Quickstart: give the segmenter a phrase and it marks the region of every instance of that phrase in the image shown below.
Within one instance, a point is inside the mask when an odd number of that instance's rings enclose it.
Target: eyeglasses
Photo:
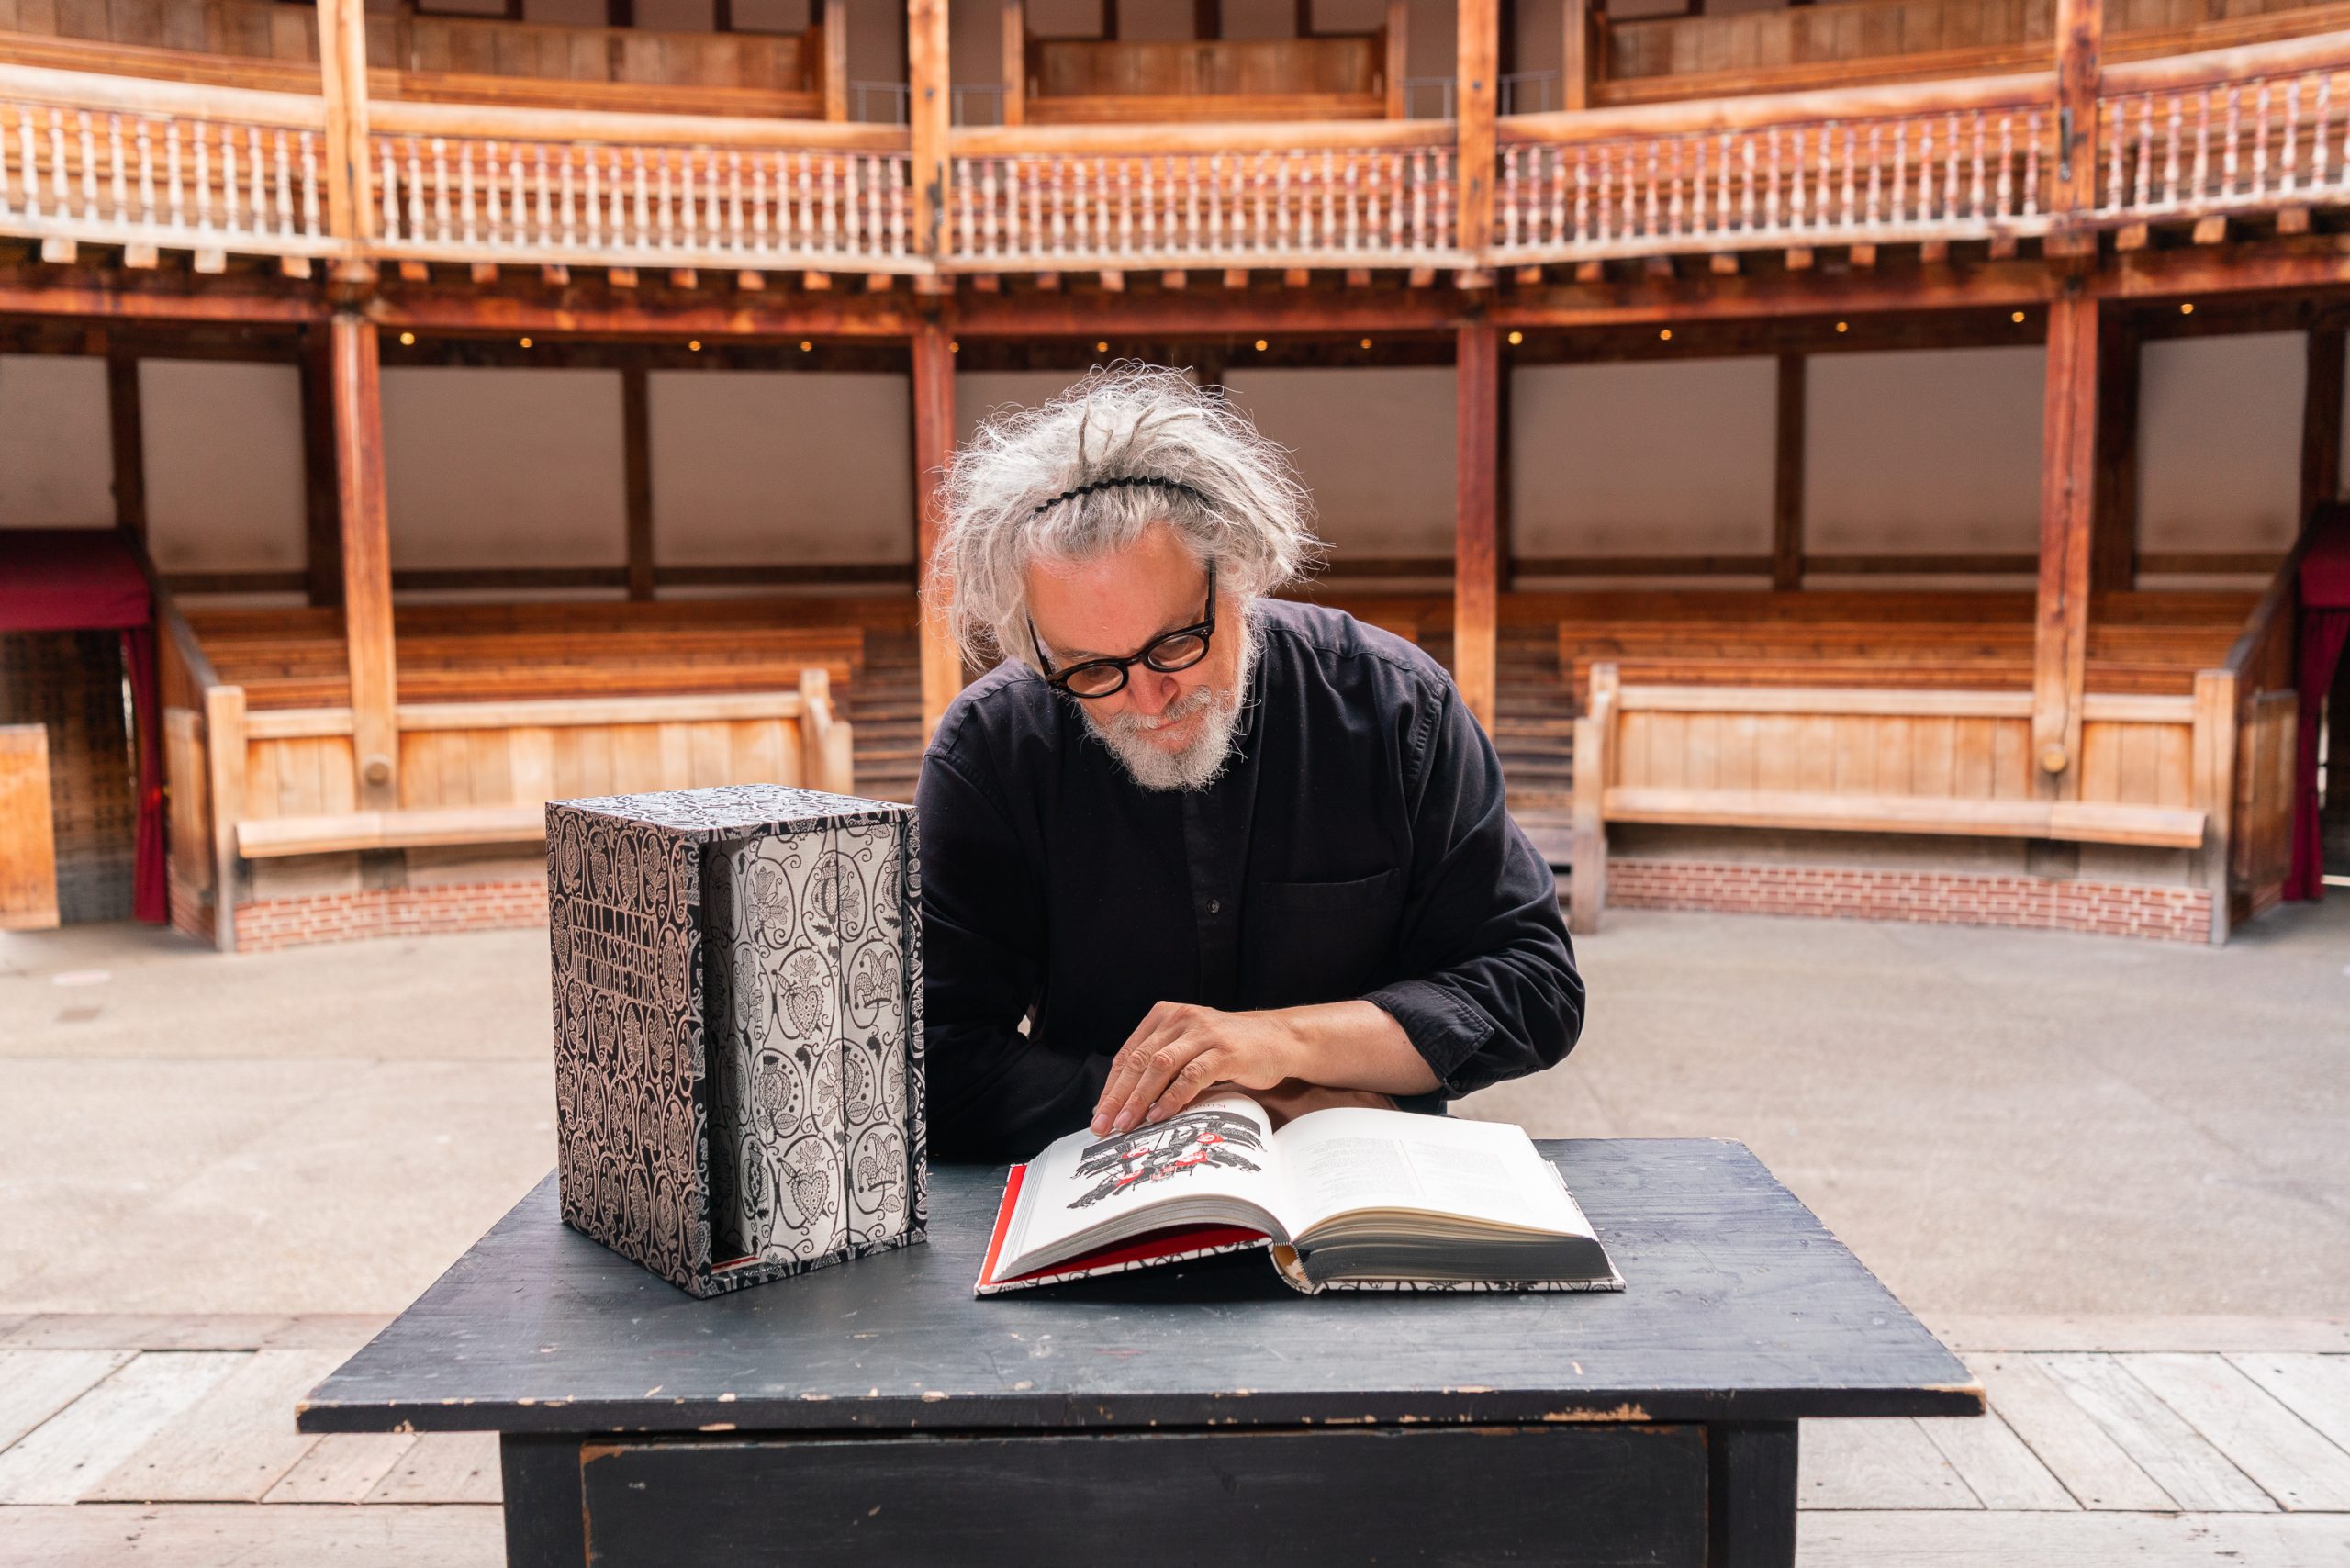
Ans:
[[[1206,603],[1200,623],[1165,633],[1131,657],[1090,659],[1056,673],[1030,619],[1027,625],[1047,685],[1085,700],[1107,697],[1125,688],[1131,666],[1138,663],[1160,673],[1175,673],[1195,666],[1207,655],[1214,627],[1216,565],[1212,561],[1208,564]]]

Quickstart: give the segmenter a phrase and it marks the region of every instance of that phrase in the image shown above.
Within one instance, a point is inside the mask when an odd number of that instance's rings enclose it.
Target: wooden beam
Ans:
[[[2122,591],[2134,588],[2139,568],[2137,547],[2138,513],[2137,454],[2143,340],[2128,324],[2118,320],[2104,330],[2101,342],[2096,440],[2097,452],[2090,586],[2093,591]]]
[[[1221,0],[1193,0],[1193,33],[1195,41],[1218,41],[1222,35],[1222,14]]]
[[[827,121],[846,122],[848,112],[846,0],[823,0],[822,46],[822,88],[824,118]]]
[[[1491,244],[1497,130],[1495,121],[1498,93],[1498,0],[1458,0],[1457,120],[1458,248],[1472,257],[1480,256]]]
[[[2094,297],[2070,294],[2050,304],[2044,396],[2042,520],[2035,629],[2032,737],[2034,759],[2042,794],[2077,800],[2080,789],[2079,756],[2089,600],[2098,392],[2098,307]]]
[[[330,327],[322,323],[308,330],[299,363],[301,414],[305,479],[305,547],[302,586],[309,605],[334,606],[342,603],[342,561],[331,338]]]
[[[916,559],[925,598],[920,644],[924,737],[929,736],[963,685],[962,661],[943,613],[945,606],[930,597],[929,577],[941,521],[938,512],[946,467],[953,457],[956,437],[954,364],[949,330],[939,321],[928,319],[916,329],[912,344],[912,386],[917,514]]]
[[[331,323],[332,386],[340,505],[344,610],[359,804],[362,809],[391,809],[399,804],[397,689],[381,406],[379,351],[375,325],[355,312],[338,313]]]
[[[2300,510],[2300,524],[2304,526],[2316,506],[2340,498],[2342,448],[2344,405],[2345,335],[2344,326],[2334,324],[2318,327],[2308,333],[2301,455]]]
[[[1383,31],[1383,110],[1388,119],[1401,121],[1408,117],[1404,83],[1408,76],[1409,39],[1409,0],[1389,0]]]
[[[107,376],[114,499],[117,526],[144,541],[148,528],[143,455],[143,428],[138,358],[134,353],[115,346],[107,353]]]
[[[632,600],[651,600],[655,592],[654,517],[649,444],[649,377],[642,366],[622,369],[623,431],[628,595]]]
[[[1800,353],[1784,353],[1778,357],[1774,500],[1773,588],[1785,591],[1801,588],[1805,567],[1804,528],[1807,392],[1807,358]]]
[[[375,206],[369,198],[369,126],[364,0],[318,0],[317,13],[321,88],[326,115],[325,147],[329,233],[346,238],[367,238],[375,234]]]
[[[1497,689],[1497,620],[1503,567],[1498,510],[1500,336],[1493,322],[1480,320],[1461,327],[1457,332],[1456,506],[1453,676],[1464,703],[1489,732],[1494,723]]]
[[[947,0],[908,0],[907,12],[913,232],[916,252],[927,256],[942,256],[946,249],[945,226],[946,166],[951,103]]]
[[[2057,77],[2059,152],[2052,199],[2053,207],[2059,215],[2094,208],[2098,171],[2098,105],[2103,21],[2103,0],[2056,0]]]
[[[1024,100],[1026,89],[1026,39],[1024,0],[1002,0],[1001,21],[1002,72],[1004,88],[1002,119],[1006,127],[1024,125]]]

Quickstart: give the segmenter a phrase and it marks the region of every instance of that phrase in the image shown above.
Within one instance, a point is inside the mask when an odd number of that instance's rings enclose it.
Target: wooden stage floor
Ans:
[[[1990,1390],[1989,1418],[1805,1422],[1801,1476],[1803,1562],[1832,1568],[2222,1564],[2286,1568],[2350,1562],[2350,1324],[2279,1319],[1974,1319],[1938,1324]],[[503,1562],[495,1439],[487,1435],[298,1436],[292,1428],[293,1402],[381,1325],[374,1316],[46,1315],[0,1320],[0,1561],[62,1567],[154,1561],[196,1568],[272,1568],[334,1562],[461,1568]]]

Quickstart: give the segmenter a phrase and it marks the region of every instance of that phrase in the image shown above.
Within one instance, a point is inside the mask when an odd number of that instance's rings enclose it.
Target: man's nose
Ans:
[[[1179,683],[1170,676],[1136,664],[1130,671],[1126,692],[1131,706],[1146,717],[1157,718],[1179,693]]]

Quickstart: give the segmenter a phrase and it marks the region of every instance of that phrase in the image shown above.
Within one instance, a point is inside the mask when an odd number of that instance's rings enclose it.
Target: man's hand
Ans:
[[[1276,1130],[1297,1117],[1321,1109],[1344,1107],[1393,1110],[1397,1108],[1393,1096],[1368,1090],[1332,1088],[1291,1079],[1269,1091],[1258,1092],[1252,1095],[1268,1113]]]
[[[1192,1004],[1162,1002],[1155,1005],[1117,1054],[1091,1120],[1091,1130],[1098,1137],[1125,1132],[1145,1120],[1158,1120],[1175,1113],[1212,1085],[1226,1082],[1252,1090],[1270,1090],[1289,1079],[1302,1077],[1309,1065],[1300,1035],[1281,1012],[1232,1013]]]

